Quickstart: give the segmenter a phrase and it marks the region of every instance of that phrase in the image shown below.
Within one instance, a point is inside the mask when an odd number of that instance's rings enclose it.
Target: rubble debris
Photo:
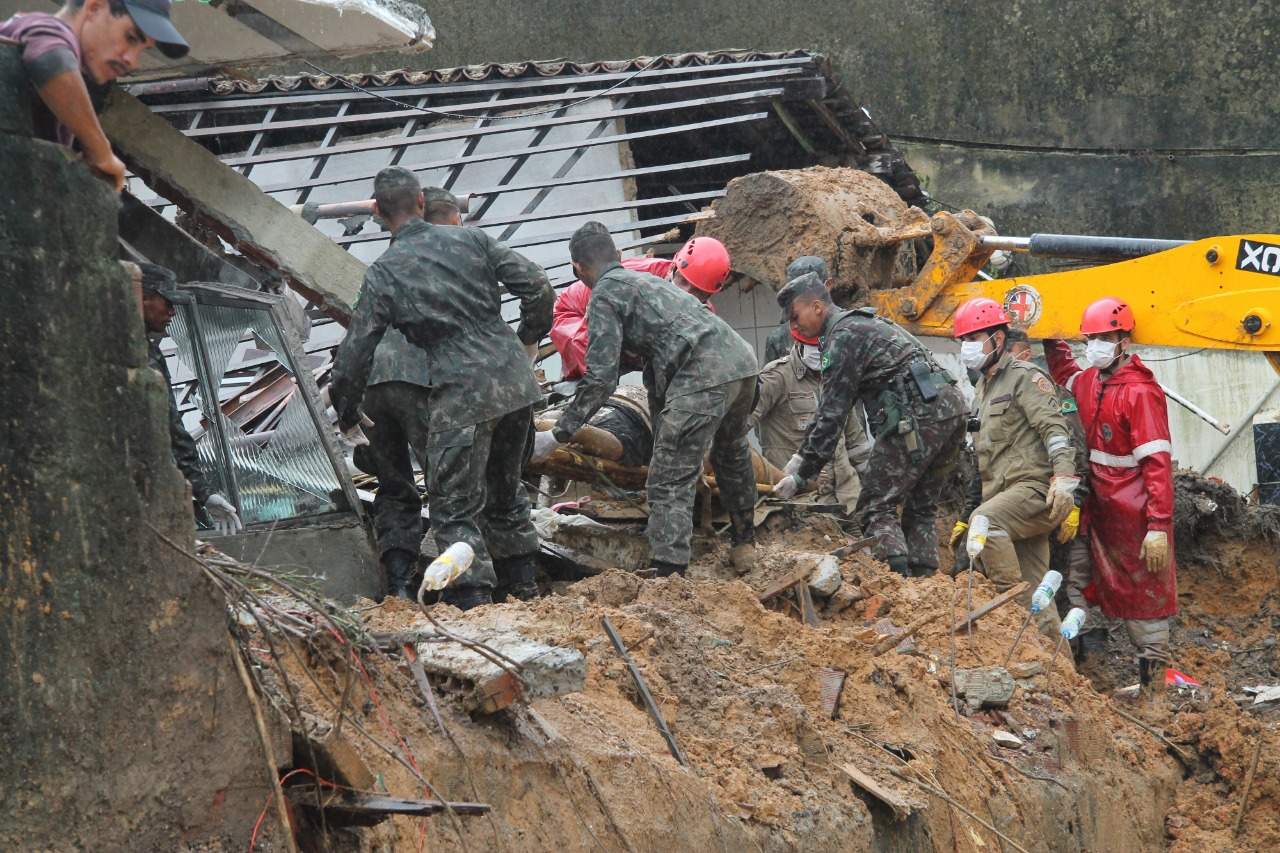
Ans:
[[[323,811],[325,820],[336,826],[373,826],[394,815],[429,816],[448,811],[456,815],[475,816],[487,814],[492,807],[482,803],[414,799],[372,794],[305,783],[282,787],[290,803],[298,809]]]
[[[829,719],[835,719],[838,714],[840,697],[848,674],[842,670],[830,668],[824,668],[819,671],[819,676],[821,696],[821,704],[823,712]]]
[[[878,656],[892,649],[897,648],[910,639],[920,630],[944,615],[941,610],[935,610],[919,617],[899,633],[893,634],[877,642],[871,651],[873,657]]]
[[[829,599],[841,586],[843,580],[840,572],[838,559],[831,555],[817,555],[816,566],[808,580],[808,585],[813,594]]]
[[[838,766],[848,776],[853,784],[890,808],[896,821],[906,820],[916,809],[924,808],[922,804],[914,802],[897,792],[883,785],[875,779],[862,771],[853,764],[846,763]]]
[[[956,669],[953,677],[957,695],[963,698],[971,711],[992,708],[1004,708],[1008,706],[1013,696],[1015,688],[1013,678],[1004,667],[990,666],[970,669]]]
[[[1007,669],[1012,677],[1017,680],[1024,680],[1029,679],[1043,672],[1045,667],[1038,661],[1028,661],[1026,662],[1014,662],[1008,665]]]
[[[465,623],[442,623],[448,631],[491,648],[520,666],[517,674],[480,653],[452,642],[424,641],[416,644],[416,652],[425,671],[464,691],[464,707],[477,714],[491,714],[519,701],[563,695],[581,690],[587,676],[584,656],[575,649],[551,646],[533,641],[512,631],[478,630]]]
[[[1021,749],[1024,744],[1023,740],[1012,733],[1003,730],[997,729],[992,734],[993,741],[1000,746],[1009,749]]]

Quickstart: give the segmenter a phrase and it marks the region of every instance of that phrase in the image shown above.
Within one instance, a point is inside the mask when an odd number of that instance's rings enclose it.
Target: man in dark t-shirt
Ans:
[[[89,167],[119,190],[123,188],[125,165],[114,155],[91,103],[87,82],[101,87],[136,69],[143,50],[156,45],[168,58],[184,57],[190,48],[169,19],[170,0],[70,0],[54,15],[43,13],[20,13],[0,23],[0,39],[19,44],[26,74],[39,99],[34,106],[34,124],[37,137],[79,149]]]

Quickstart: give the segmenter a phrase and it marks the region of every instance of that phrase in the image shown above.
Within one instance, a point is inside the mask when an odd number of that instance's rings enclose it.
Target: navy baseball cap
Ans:
[[[182,58],[189,53],[190,48],[187,42],[173,24],[170,18],[171,0],[124,0],[125,7],[134,22],[145,35],[155,40],[160,51],[166,56],[172,59]]]

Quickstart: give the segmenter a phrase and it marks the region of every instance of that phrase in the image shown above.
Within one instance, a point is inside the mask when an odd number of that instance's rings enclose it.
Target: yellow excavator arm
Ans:
[[[1014,322],[1035,339],[1079,338],[1079,323],[1085,307],[1102,296],[1116,296],[1129,303],[1136,318],[1135,342],[1144,345],[1257,351],[1265,354],[1280,373],[1280,235],[1259,234],[1215,237],[1185,243],[1124,238],[1095,238],[1066,235],[1034,235],[1030,238],[1008,238],[971,232],[962,219],[945,213],[934,216],[935,252],[909,287],[874,291],[870,300],[882,313],[918,335],[950,336],[953,313],[962,303],[976,296],[987,296],[1004,304]],[[1116,260],[1097,266],[1047,274],[1001,279],[973,279],[974,272],[999,248],[1039,255]]]

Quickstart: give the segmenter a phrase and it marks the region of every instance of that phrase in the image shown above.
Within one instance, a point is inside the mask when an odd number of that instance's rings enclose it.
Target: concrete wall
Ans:
[[[401,66],[440,67],[471,63],[553,58],[614,59],[687,50],[810,48],[826,53],[851,91],[895,139],[915,142],[906,149],[910,162],[930,180],[929,189],[950,204],[980,207],[1006,231],[1104,231],[1179,238],[1233,231],[1267,230],[1274,218],[1267,206],[1280,172],[1272,119],[1280,107],[1280,58],[1273,41],[1280,28],[1280,10],[1273,4],[1229,0],[1216,4],[1138,0],[1122,4],[1101,0],[1024,0],[1018,2],[935,0],[796,0],[782,5],[772,0],[592,3],[587,0],[496,0],[487,4],[426,3],[438,33],[437,47],[420,56],[386,55],[337,63],[349,71]]]

